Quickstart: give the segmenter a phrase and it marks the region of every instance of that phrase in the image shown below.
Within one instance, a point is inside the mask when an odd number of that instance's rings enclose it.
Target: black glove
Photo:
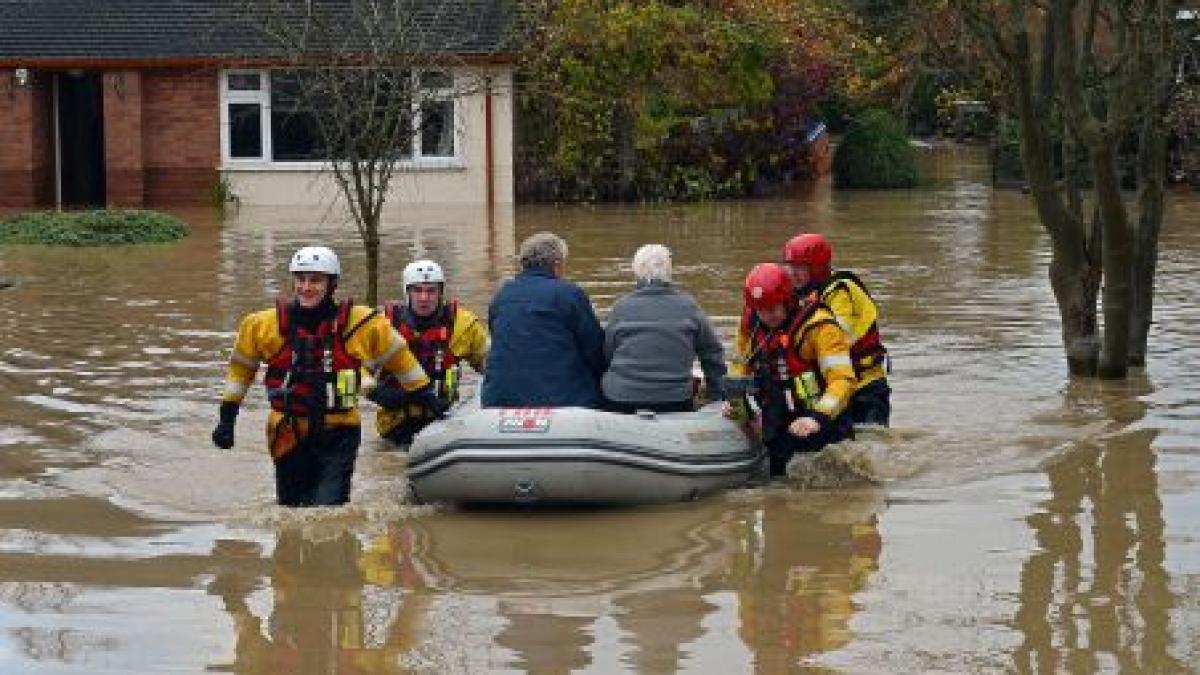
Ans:
[[[396,409],[402,407],[409,399],[410,395],[402,388],[390,385],[380,384],[373,389],[367,396],[369,400],[385,408]]]
[[[239,403],[229,402],[222,402],[219,411],[219,421],[212,433],[212,440],[215,446],[222,449],[230,449],[234,444],[234,432],[236,419],[240,408]]]
[[[409,404],[415,404],[425,407],[434,419],[444,419],[448,405],[437,396],[434,386],[431,382],[429,385],[417,390],[409,391],[399,387],[388,385],[379,385],[368,395],[368,399],[386,408],[397,409]]]
[[[412,400],[421,404],[428,409],[434,419],[441,419],[445,418],[449,405],[438,397],[432,383],[424,387],[411,393]]]

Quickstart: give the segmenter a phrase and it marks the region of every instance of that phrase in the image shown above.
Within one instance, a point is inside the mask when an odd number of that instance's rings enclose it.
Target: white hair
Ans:
[[[560,237],[550,232],[538,232],[525,239],[519,247],[519,258],[522,269],[532,269],[537,268],[548,269],[558,262],[566,261],[568,251],[566,242]]]
[[[666,246],[659,244],[648,244],[640,247],[636,252],[632,261],[632,269],[635,277],[639,284],[662,283],[670,283],[672,279],[672,271],[671,252]]]

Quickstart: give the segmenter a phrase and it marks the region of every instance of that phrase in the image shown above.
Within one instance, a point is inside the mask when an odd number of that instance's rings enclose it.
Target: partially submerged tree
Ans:
[[[455,143],[453,101],[490,86],[488,77],[465,67],[469,58],[496,41],[488,32],[505,23],[496,19],[507,3],[502,0],[466,3],[447,0],[233,0],[231,18],[251,30],[258,45],[247,50],[248,62],[270,66],[274,103],[286,109],[273,111],[273,123],[287,128],[292,137],[305,137],[316,151],[310,159],[324,161],[347,204],[366,254],[367,304],[378,303],[380,222],[397,170],[413,156],[414,147]]]
[[[1068,367],[1072,374],[1124,378],[1129,366],[1144,365],[1152,304],[1159,232],[1164,214],[1167,128],[1166,114],[1173,88],[1176,59],[1188,43],[1176,15],[1180,2],[1165,0],[954,0],[936,27],[953,30],[977,46],[982,76],[997,83],[1003,91],[1000,101],[1018,121],[1025,174],[1039,218],[1051,238],[1050,280],[1059,308]],[[1137,193],[1133,212],[1123,193],[1119,163],[1122,147],[1134,146]],[[1103,335],[1097,311],[1098,298],[1103,305]]]

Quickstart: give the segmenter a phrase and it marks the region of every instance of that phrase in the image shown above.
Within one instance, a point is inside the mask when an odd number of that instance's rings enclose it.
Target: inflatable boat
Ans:
[[[455,409],[448,418],[430,425],[415,437],[409,449],[407,474],[414,499],[421,503],[647,504],[694,500],[720,489],[742,486],[760,468],[764,455],[760,445],[750,439],[739,425],[721,416],[720,403],[712,403],[695,412],[620,414],[581,408],[480,408],[476,399]]]

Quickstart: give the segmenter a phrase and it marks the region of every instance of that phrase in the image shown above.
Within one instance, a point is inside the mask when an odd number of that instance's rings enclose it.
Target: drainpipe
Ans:
[[[484,112],[485,122],[485,160],[486,182],[486,201],[489,219],[494,211],[495,197],[495,170],[493,126],[493,109],[492,78],[489,76],[484,78],[485,92],[485,108]]]

